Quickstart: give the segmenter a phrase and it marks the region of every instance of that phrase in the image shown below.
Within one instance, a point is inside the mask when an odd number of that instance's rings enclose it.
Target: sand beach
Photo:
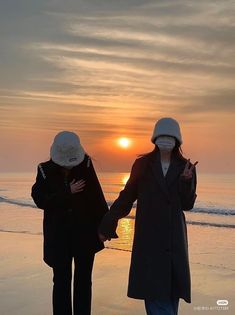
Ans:
[[[18,233],[1,232],[0,245],[1,249],[0,270],[0,280],[1,304],[0,311],[1,315],[41,315],[52,314],[51,301],[52,277],[52,270],[43,263],[42,258],[42,236]],[[96,255],[93,277],[93,306],[92,304],[93,315],[141,315],[145,314],[143,302],[138,300],[131,299],[126,296],[127,285],[130,256],[130,252],[110,249],[106,248],[101,252]],[[227,251],[227,257],[223,257],[229,263],[220,267],[213,265],[213,255],[211,264],[209,261],[209,255],[204,263],[196,262],[195,256],[191,264],[192,290],[192,303],[188,304],[181,300],[179,311],[179,315],[214,314],[223,314],[230,315],[234,314],[234,302],[233,297],[235,276],[235,272],[231,269],[233,257]],[[219,299],[227,299],[229,302],[229,306],[221,308],[215,303]],[[195,233],[195,226],[190,226],[189,231],[189,239],[191,232]],[[193,249],[196,244],[190,248]]]

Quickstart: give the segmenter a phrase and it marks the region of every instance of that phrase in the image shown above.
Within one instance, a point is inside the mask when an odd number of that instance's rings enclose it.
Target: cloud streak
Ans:
[[[146,132],[146,126],[160,116],[173,114],[190,118],[192,114],[197,115],[213,112],[234,113],[235,103],[234,85],[235,79],[235,65],[234,54],[235,44],[234,1],[133,1],[82,1],[57,1],[53,0],[27,3],[12,10],[11,2],[2,4],[0,28],[5,30],[2,42],[0,84],[1,82],[0,128],[13,128],[18,125],[27,128],[39,128],[60,129],[70,125],[74,127],[79,125],[84,135],[91,136],[94,123],[99,134],[105,137],[112,133],[117,134],[122,130],[135,135]],[[143,123],[137,133],[136,128],[141,118]],[[116,118],[110,123],[111,116]],[[17,117],[12,114],[17,111]]]

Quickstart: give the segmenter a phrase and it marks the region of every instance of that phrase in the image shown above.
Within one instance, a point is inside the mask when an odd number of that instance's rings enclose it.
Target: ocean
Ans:
[[[209,227],[214,228],[217,234],[226,230],[226,234],[233,234],[235,226],[235,174],[202,174],[198,174],[197,200],[193,210],[185,212],[186,220],[188,225],[195,225],[205,229]],[[12,233],[42,234],[42,219],[43,211],[37,208],[31,198],[31,187],[35,180],[35,173],[2,173],[0,176],[0,231],[5,231]],[[109,206],[116,199],[119,193],[123,189],[130,173],[104,173],[97,173]],[[110,241],[107,246],[121,250],[131,251],[134,229],[135,205],[134,203],[133,208],[128,217],[120,220],[118,231],[119,239]],[[200,230],[202,234],[204,230]]]
[[[35,180],[35,174],[31,173],[2,173],[0,176],[0,214],[1,218],[0,231],[7,231],[38,234],[42,233],[42,210],[36,208],[30,195],[31,191],[31,187]],[[194,209],[189,212],[185,212],[186,218],[188,224],[194,224],[204,226],[211,226],[227,228],[235,228],[235,174],[198,174],[197,199]],[[118,197],[119,192],[123,189],[125,184],[129,177],[129,173],[97,173],[101,184],[108,204],[111,205],[114,200]],[[135,203],[131,212],[128,218],[134,221],[135,213]],[[130,230],[130,234],[134,231]]]
[[[202,174],[198,173],[197,200],[193,210],[185,212],[189,235],[189,251],[191,263],[223,268],[230,271],[235,271],[234,261],[235,257],[234,246],[235,240],[234,236],[235,220],[235,174]],[[38,209],[31,198],[31,188],[35,180],[35,174],[31,173],[2,173],[0,176],[0,232],[19,233],[37,235],[42,236],[42,224],[43,210]],[[117,231],[119,238],[105,243],[106,247],[111,249],[131,252],[134,230],[135,208],[135,203],[130,213],[127,217],[120,220]],[[97,173],[107,201],[109,205],[116,199],[129,177],[129,173]]]

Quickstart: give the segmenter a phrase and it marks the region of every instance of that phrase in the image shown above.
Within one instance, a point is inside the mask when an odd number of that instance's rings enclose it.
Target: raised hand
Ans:
[[[73,194],[83,191],[85,186],[85,181],[83,180],[76,181],[74,178],[71,183],[70,181],[70,185],[71,193]]]
[[[192,178],[193,174],[193,171],[195,167],[198,163],[198,161],[197,161],[193,164],[190,166],[190,159],[188,159],[183,172],[181,175],[183,178],[187,180]]]

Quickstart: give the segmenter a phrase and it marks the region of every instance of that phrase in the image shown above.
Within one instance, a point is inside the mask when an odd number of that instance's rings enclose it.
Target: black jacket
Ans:
[[[83,191],[75,194],[71,193],[69,184],[66,185],[61,171],[61,167],[50,160],[44,163],[39,164],[36,181],[32,188],[32,197],[37,207],[44,210],[43,228],[44,240],[44,260],[48,265],[52,267],[59,264],[65,260],[71,255],[73,256],[85,253],[94,253],[104,248],[103,244],[99,239],[97,231],[100,222],[104,215],[109,210],[90,158],[86,155],[82,163],[72,169],[68,179],[68,183],[74,179],[76,180],[85,179],[85,187]]]
[[[196,172],[194,171],[192,180],[183,181],[181,175],[185,167],[186,159],[173,158],[165,178],[161,166],[160,155],[158,151],[153,152],[136,160],[132,168],[130,177],[124,189],[111,207],[109,212],[105,216],[99,229],[102,234],[108,237],[115,237],[115,232],[117,225],[119,219],[126,216],[131,210],[134,201],[137,200],[137,204],[135,226],[135,230],[129,277],[128,296],[133,298],[142,299],[168,299],[172,294],[183,299],[187,302],[191,303],[191,294],[190,275],[188,251],[187,229],[183,210],[192,210],[196,197]]]

